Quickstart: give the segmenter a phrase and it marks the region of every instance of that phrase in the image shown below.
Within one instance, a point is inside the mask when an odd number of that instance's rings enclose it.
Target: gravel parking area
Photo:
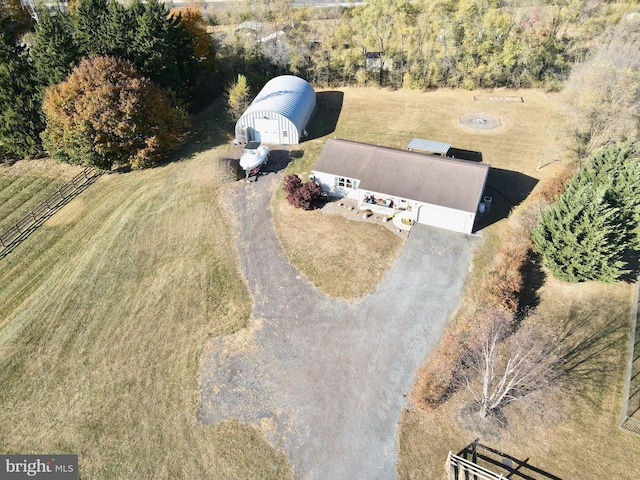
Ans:
[[[397,427],[401,410],[407,406],[406,396],[413,384],[416,370],[439,339],[444,325],[458,305],[473,250],[480,238],[418,225],[414,226],[398,259],[374,292],[356,304],[327,297],[306,281],[285,258],[274,231],[269,203],[287,162],[286,151],[272,156],[268,173],[254,182],[237,184],[229,197],[229,209],[243,271],[255,302],[250,327],[231,336],[217,338],[203,358],[199,422],[209,424],[235,418],[261,429],[272,444],[286,451],[297,478],[323,480],[396,479]]]

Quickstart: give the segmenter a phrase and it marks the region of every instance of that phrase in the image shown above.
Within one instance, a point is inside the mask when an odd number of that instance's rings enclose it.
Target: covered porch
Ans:
[[[368,210],[380,214],[391,216],[401,210],[406,210],[408,205],[406,200],[397,198],[395,196],[366,191],[359,191],[358,196],[358,209],[363,211]]]
[[[416,212],[412,211],[414,206],[413,203],[398,197],[374,192],[364,191],[360,191],[358,201],[358,211],[368,211],[386,217],[391,218],[395,227],[402,230],[408,231],[415,222],[415,218]]]

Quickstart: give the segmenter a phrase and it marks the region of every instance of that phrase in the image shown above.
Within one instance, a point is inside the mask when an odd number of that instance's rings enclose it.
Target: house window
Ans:
[[[288,136],[288,132],[286,131],[282,131],[282,135],[284,139],[285,138]]]
[[[356,189],[357,187],[357,181],[355,181],[351,179],[343,177],[336,177],[336,186],[351,189]]]

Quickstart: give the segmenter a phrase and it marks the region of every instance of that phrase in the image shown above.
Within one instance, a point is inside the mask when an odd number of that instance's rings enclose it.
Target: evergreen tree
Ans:
[[[586,167],[582,173],[592,184],[606,187],[608,201],[620,211],[619,216],[620,235],[633,244],[635,248],[640,248],[640,163],[638,159],[636,143],[628,142],[623,143],[616,143],[598,150],[592,154]]]
[[[110,1],[107,6],[107,21],[101,30],[104,32],[104,49],[107,55],[125,59],[130,59],[130,53],[133,40],[136,22],[135,19],[136,12],[131,9],[127,9],[124,5],[117,1]]]
[[[596,186],[583,176],[577,176],[569,184],[565,192],[556,203],[543,212],[540,220],[533,232],[533,239],[537,248],[543,255],[545,265],[556,278],[570,282],[577,282],[595,280],[606,282],[613,282],[625,273],[623,255],[629,246],[625,232],[621,234],[619,209],[611,205],[608,199],[606,186]]]
[[[17,45],[15,36],[9,27],[11,20],[7,17],[2,17],[0,21],[0,148],[13,156],[21,158],[37,152],[41,149],[39,135],[44,127],[37,81],[34,67],[26,51],[26,47]]]
[[[65,79],[80,59],[74,36],[74,31],[67,13],[60,11],[51,14],[46,8],[39,13],[39,22],[34,35],[34,43],[30,50],[30,54],[35,66],[38,78],[42,85],[47,86],[59,83]]]
[[[178,40],[175,30],[180,20],[175,18],[169,20],[167,8],[156,0],[151,0],[143,6],[144,10],[135,17],[136,23],[132,41],[130,59],[136,66],[141,73],[157,83],[164,88],[169,88],[182,95],[186,89],[179,67],[177,46],[174,40]],[[139,11],[138,0],[134,0],[130,8]]]
[[[70,10],[75,30],[75,37],[79,52],[82,57],[88,57],[94,55],[104,55],[108,53],[108,34],[106,26],[110,23],[108,15],[108,0],[78,0],[78,3]]]

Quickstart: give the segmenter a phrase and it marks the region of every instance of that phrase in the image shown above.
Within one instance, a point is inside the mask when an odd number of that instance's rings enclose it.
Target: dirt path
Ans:
[[[232,418],[260,426],[273,444],[287,452],[297,478],[325,480],[358,479],[392,479],[396,477],[397,445],[397,424],[417,369],[440,336],[442,328],[458,304],[473,249],[478,244],[478,238],[420,226],[414,228],[399,258],[375,292],[356,304],[327,297],[310,284],[289,264],[282,251],[273,227],[269,203],[287,160],[283,154],[270,162],[271,173],[250,184],[241,183],[229,199],[232,222],[244,273],[255,302],[250,328],[230,336],[217,339],[203,361],[199,420],[204,424],[217,423]]]

